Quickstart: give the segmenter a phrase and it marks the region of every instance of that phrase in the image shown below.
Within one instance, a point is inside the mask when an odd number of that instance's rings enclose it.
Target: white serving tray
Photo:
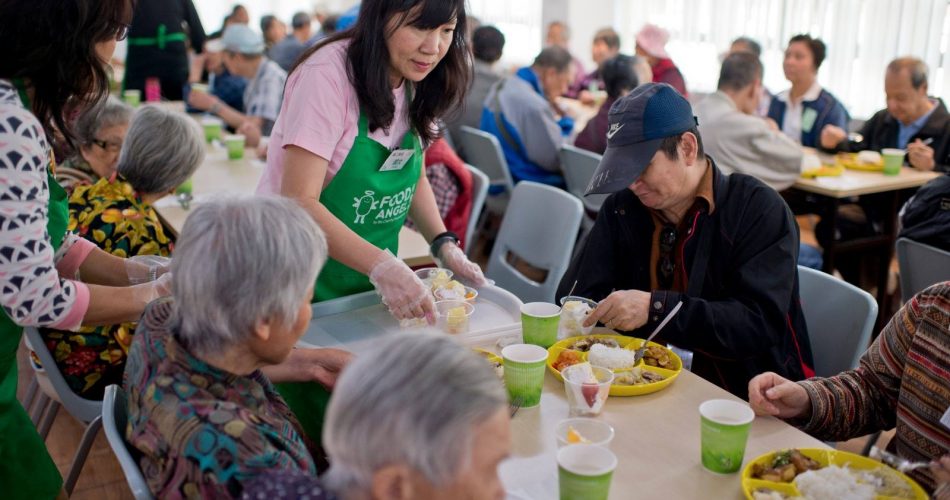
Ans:
[[[448,336],[436,327],[401,327],[397,321],[380,302],[379,296],[373,291],[362,293],[318,303],[312,306],[313,318],[307,332],[298,344],[303,347],[331,347],[345,349],[356,354],[369,349],[377,339],[388,334],[403,332],[433,332]],[[520,341],[521,333],[520,310],[522,303],[514,294],[495,286],[486,286],[478,290],[479,294],[474,303],[475,309],[470,320],[470,329],[468,333],[449,336],[466,345],[474,347],[492,347],[502,338],[514,338]]]

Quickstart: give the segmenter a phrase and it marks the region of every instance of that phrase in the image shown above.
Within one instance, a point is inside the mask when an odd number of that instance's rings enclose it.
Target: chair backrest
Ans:
[[[100,415],[102,403],[101,401],[83,398],[74,392],[67,383],[55,362],[54,358],[48,349],[38,329],[34,327],[28,327],[23,329],[31,348],[36,354],[55,394],[51,396],[58,400],[68,413],[81,422],[87,424]]]
[[[569,145],[563,145],[559,151],[561,166],[568,191],[578,197],[589,211],[598,212],[604,201],[609,195],[605,194],[597,194],[586,196],[584,194],[601,160],[601,155]]]
[[[108,385],[105,390],[101,416],[104,432],[111,447],[119,462],[134,497],[138,500],[149,500],[153,497],[143,476],[136,459],[138,453],[132,453],[136,450],[130,450],[124,437],[128,419],[128,405],[126,393],[117,385]]]
[[[538,301],[553,302],[556,288],[570,261],[583,214],[583,207],[576,197],[560,189],[538,183],[523,181],[516,186],[505,214],[489,260],[486,275],[496,281],[497,285],[513,293],[525,302]],[[548,271],[544,281],[540,283],[530,279],[512,266],[507,260],[509,251],[532,266]]]
[[[905,303],[916,294],[933,284],[944,281],[950,280],[950,252],[905,238],[899,238],[896,245],[900,274],[900,282],[902,299]]]
[[[513,188],[514,184],[501,146],[497,138],[492,134],[467,126],[461,126],[460,131],[460,137],[454,138],[460,143],[466,163],[473,165],[487,175],[492,185],[503,186],[509,193]]]
[[[484,207],[490,181],[487,175],[472,165],[466,164],[466,167],[471,174],[473,183],[472,186],[472,206],[464,239],[465,249],[467,253],[474,247],[476,229],[481,212]]]
[[[798,273],[800,284],[800,297],[814,359],[816,375],[826,377],[857,367],[861,356],[868,347],[879,308],[874,298],[865,291],[825,273],[798,265]]]

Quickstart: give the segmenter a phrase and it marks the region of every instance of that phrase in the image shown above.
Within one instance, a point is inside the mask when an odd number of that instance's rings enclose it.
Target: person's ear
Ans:
[[[254,328],[253,336],[262,342],[266,342],[270,337],[272,333],[271,322],[269,318],[264,318],[257,321]]]
[[[373,475],[371,487],[372,500],[411,500],[413,497],[413,492],[411,476],[411,472],[408,466],[399,464],[391,464],[383,467],[376,471]]]
[[[691,165],[696,162],[698,151],[698,140],[692,131],[684,133],[680,142],[680,151],[687,165]]]

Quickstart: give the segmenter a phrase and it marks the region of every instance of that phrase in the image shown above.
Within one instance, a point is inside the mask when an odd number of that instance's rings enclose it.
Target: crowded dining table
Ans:
[[[638,491],[670,498],[744,498],[740,473],[720,474],[707,471],[700,462],[700,406],[704,401],[720,399],[745,403],[735,396],[686,370],[682,370],[671,385],[655,393],[629,397],[608,397],[600,415],[594,418],[613,427],[616,433],[609,447],[618,459],[610,490],[610,499],[635,498]],[[501,465],[500,473],[509,500],[541,500],[558,498],[558,479],[556,426],[569,416],[569,404],[563,384],[546,369],[539,406],[528,408],[516,408],[511,423],[511,457]],[[385,336],[408,330],[423,333],[433,328],[402,328],[385,311],[374,293],[365,294],[314,304],[311,324],[301,343],[302,347],[317,345],[346,349],[357,355],[370,352]],[[519,315],[522,302],[507,291],[491,286],[480,290],[470,331],[452,338],[470,347],[500,354],[500,345],[525,341]],[[759,416],[752,423],[741,471],[752,459],[772,451],[790,448],[830,449],[828,445],[776,418]],[[594,334],[616,333],[601,327]]]

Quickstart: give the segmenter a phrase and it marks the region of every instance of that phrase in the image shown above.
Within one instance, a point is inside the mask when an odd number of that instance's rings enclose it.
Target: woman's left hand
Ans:
[[[135,285],[150,282],[156,280],[170,270],[171,258],[155,255],[137,255],[124,260],[129,285]]]
[[[488,283],[480,267],[475,263],[469,260],[463,251],[454,242],[446,242],[439,249],[439,254],[435,257],[440,261],[441,266],[449,269],[453,271],[454,275],[469,283],[476,288],[487,285]]]
[[[281,364],[262,368],[262,372],[273,382],[317,382],[329,389],[332,389],[342,371],[352,358],[352,354],[343,350],[328,348],[295,348]]]

